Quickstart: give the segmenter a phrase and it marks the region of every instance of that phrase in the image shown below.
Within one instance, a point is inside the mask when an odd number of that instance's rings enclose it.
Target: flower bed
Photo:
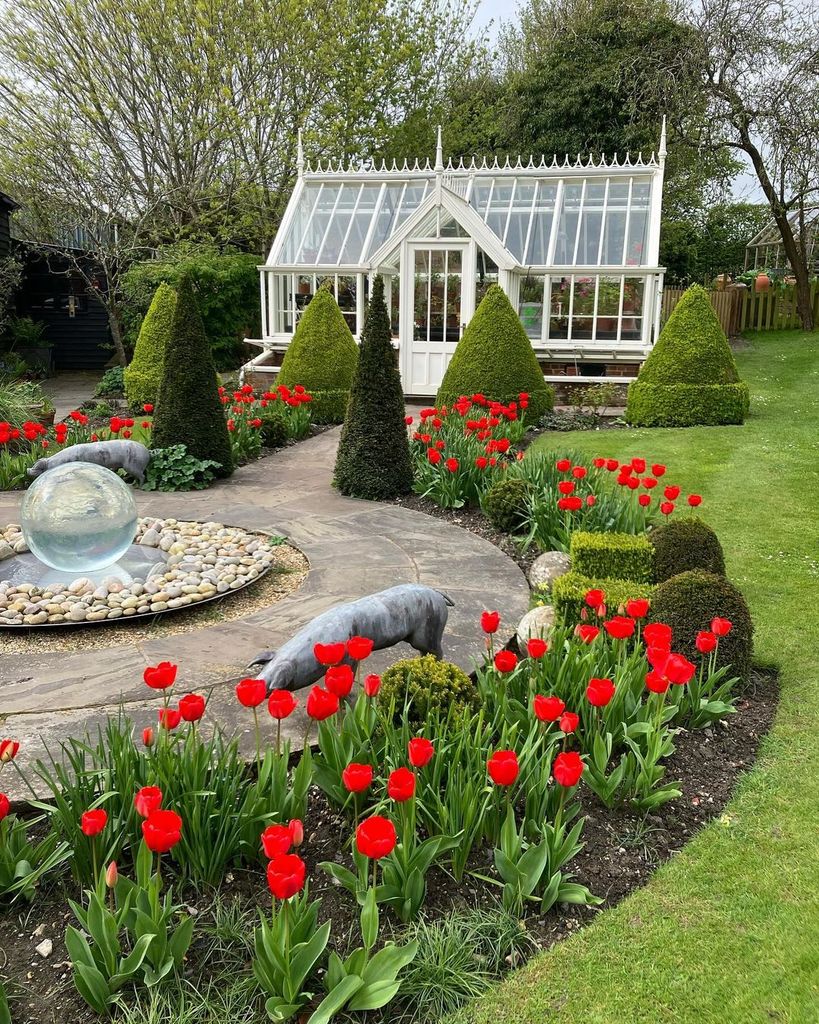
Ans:
[[[205,941],[181,896],[193,886],[229,886],[233,871],[247,872],[253,903],[265,877],[273,901],[254,928],[244,920],[238,930],[248,966],[231,968],[243,986],[245,1010],[277,1020],[327,1021],[343,1013],[377,1022],[428,1004],[417,971],[424,954],[418,943],[421,914],[495,892],[497,921],[526,918],[536,934],[561,914],[559,906],[599,906],[607,896],[606,869],[579,874],[586,818],[634,823],[670,814],[683,790],[671,768],[679,741],[704,744],[742,698],[728,669],[715,669],[720,639],[730,634],[731,622],[718,618],[698,636],[695,662],[674,653],[671,631],[660,623],[645,625],[649,602],[636,600],[623,609],[607,608],[604,593],[587,594],[585,622],[530,642],[525,657],[492,646],[499,616],[488,611],[482,618],[488,653],[474,680],[475,698],[429,714],[413,729],[412,707],[398,701],[396,689],[360,669],[373,645],[365,638],[316,646],[326,676],[305,698],[308,723],[318,730],[315,749],[292,754],[281,738],[281,723],[293,714],[299,698],[248,678],[235,691],[256,736],[256,762],[246,766],[235,742],[207,731],[207,698],[193,693],[171,701],[177,668],[168,662],[146,669],[145,683],[162,696],[158,729],[147,728],[137,740],[127,719],[110,719],[105,735],[86,743],[68,741],[56,763],[37,765],[38,780],[51,790],[49,847],[40,853],[24,847],[24,835],[0,848],[3,901],[36,895],[40,876],[57,877],[65,857],[84,896],[72,906],[66,944],[78,993],[101,1014],[120,1001],[147,1006],[162,991],[178,990],[190,944]],[[0,766],[17,765],[15,741],[0,743]],[[418,695],[437,684],[432,673],[404,690]],[[0,797],[5,831],[21,827]],[[509,954],[514,960],[527,945],[521,938]],[[318,890],[330,892],[325,908],[314,898]],[[274,728],[258,716],[265,703]],[[202,963],[199,985],[213,965]]]

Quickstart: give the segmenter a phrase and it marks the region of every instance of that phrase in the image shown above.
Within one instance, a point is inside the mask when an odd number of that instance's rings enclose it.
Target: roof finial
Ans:
[[[661,163],[664,163],[667,153],[666,139],[667,131],[666,133],[667,121],[665,114],[662,120],[662,124],[659,149],[658,152],[658,156]]]
[[[297,137],[297,151],[296,164],[298,177],[301,178],[304,172],[304,155],[302,133],[301,127],[299,127]]]
[[[439,172],[443,172],[444,168],[443,161],[442,138],[442,130],[441,125],[437,125],[437,134],[436,155],[434,171]]]

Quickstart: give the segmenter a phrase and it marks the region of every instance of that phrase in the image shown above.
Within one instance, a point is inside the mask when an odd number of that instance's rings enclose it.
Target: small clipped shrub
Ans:
[[[725,334],[705,290],[700,285],[691,285],[672,312],[655,345],[642,367],[636,381],[629,386],[626,419],[631,425],[653,427],[742,424],[749,408],[749,392],[746,384],[740,381],[736,364]]]
[[[572,570],[585,577],[630,580],[646,583],[652,582],[653,546],[645,535],[633,535],[620,533],[590,532],[578,531],[572,534],[570,545],[570,555]]]
[[[343,422],[350,390],[352,386],[359,357],[358,347],[339,307],[328,287],[320,287],[304,311],[284,357],[276,382],[292,388],[299,383],[314,396],[313,418],[315,422],[332,423]]]
[[[749,675],[753,641],[753,624],[745,599],[739,590],[723,576],[701,570],[692,570],[672,577],[656,587],[651,604],[650,617],[652,621],[664,622],[672,628],[674,650],[694,661],[699,656],[695,646],[695,639],[698,631],[709,630],[712,619],[718,617],[730,620],[734,626],[728,635],[720,639],[717,666],[731,665],[734,674],[746,681]]]
[[[585,600],[586,593],[592,589],[602,589],[606,596],[607,615],[612,616],[617,614],[620,607],[625,605],[628,600],[639,598],[652,598],[654,587],[650,584],[614,578],[593,578],[571,571],[554,580],[551,586],[551,601],[555,609],[556,621],[572,627],[583,620],[583,612],[588,610]]]
[[[383,279],[376,276],[362,334],[360,356],[337,453],[334,481],[341,494],[371,500],[388,500],[412,491],[413,477],[400,374],[395,362],[391,339],[389,316],[384,299]]]
[[[106,370],[98,383],[94,393],[94,397],[119,397],[124,395],[124,380],[125,368],[121,366],[113,366]]]
[[[530,341],[518,316],[505,293],[498,285],[491,285],[458,343],[437,394],[436,405],[450,405],[462,395],[470,396],[477,393],[504,404],[517,400],[521,392],[529,394],[526,422],[535,423],[554,406],[554,391],[545,381]]]
[[[533,489],[528,481],[518,477],[502,478],[494,483],[482,497],[482,508],[492,525],[501,532],[512,534],[520,533],[525,527],[528,511],[528,501]]]
[[[277,403],[262,410],[262,425],[260,429],[263,443],[270,448],[280,447],[286,443],[289,437],[289,432],[284,418]]]
[[[692,516],[678,519],[673,519],[655,528],[647,535],[654,549],[653,578],[655,583],[660,583],[683,572],[699,569],[721,576],[725,575],[724,553],[716,533],[701,519]]]
[[[140,409],[146,403],[156,403],[163,374],[165,350],[172,328],[177,299],[176,292],[163,281],[157,289],[141,325],[132,360],[124,372],[125,395],[131,408]]]
[[[190,279],[185,277],[179,286],[171,331],[167,341],[163,374],[153,421],[152,447],[160,448],[184,445],[189,455],[198,460],[210,460],[217,465],[217,476],[227,476],[232,472],[233,464],[231,442],[219,393],[215,368]]]
[[[382,675],[382,681],[378,696],[379,702],[386,712],[394,705],[394,721],[400,724],[405,707],[408,721],[414,728],[422,725],[430,716],[439,713],[445,717],[451,707],[470,712],[476,711],[480,705],[480,699],[476,683],[456,665],[446,661],[440,661],[433,655],[429,654],[416,658],[400,660],[388,668]]]

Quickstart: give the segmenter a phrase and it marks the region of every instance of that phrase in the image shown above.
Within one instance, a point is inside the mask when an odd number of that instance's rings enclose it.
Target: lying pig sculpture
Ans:
[[[432,588],[415,584],[403,584],[333,608],[316,617],[277,651],[262,652],[251,664],[264,666],[257,675],[268,683],[268,692],[277,689],[296,690],[316,682],[327,670],[315,659],[314,645],[346,642],[352,635],[372,639],[376,650],[386,649],[404,640],[420,652],[442,658],[442,638],[452,601],[444,594]],[[355,662],[347,656],[345,662],[355,667]]]
[[[146,470],[151,458],[150,450],[137,441],[115,439],[71,445],[49,457],[38,460],[28,471],[30,478],[37,478],[49,469],[69,463],[79,462],[96,464],[115,472],[121,468],[140,483],[144,482]]]

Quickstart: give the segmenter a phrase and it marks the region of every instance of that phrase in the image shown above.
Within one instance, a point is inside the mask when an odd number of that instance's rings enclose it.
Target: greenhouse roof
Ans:
[[[747,248],[752,248],[780,244],[782,240],[780,231],[775,221],[771,220],[747,244]],[[819,226],[819,206],[806,208],[804,212],[807,227],[813,235]],[[799,210],[794,210],[788,216],[788,220],[794,231],[798,231],[799,225]]]
[[[299,179],[269,257],[267,267],[339,269],[368,269],[389,251],[391,239],[400,239],[412,217],[413,236],[425,236],[438,210],[444,205],[450,210],[456,231],[486,242],[489,237],[508,254],[512,266],[644,266],[652,191],[664,163],[664,145],[658,157],[581,161],[475,162],[442,163],[439,142],[438,159],[433,163],[343,166],[332,162],[305,167],[300,158]]]

